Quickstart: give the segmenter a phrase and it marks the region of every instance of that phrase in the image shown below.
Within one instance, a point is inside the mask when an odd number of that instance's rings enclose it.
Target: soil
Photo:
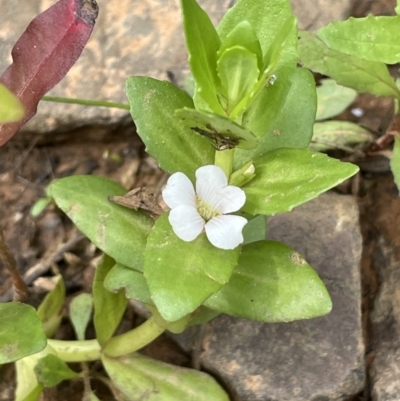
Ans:
[[[100,253],[86,239],[81,237],[69,219],[54,206],[50,206],[37,218],[32,217],[30,211],[33,204],[45,194],[46,187],[53,179],[78,174],[88,174],[103,175],[120,182],[127,188],[143,186],[159,191],[166,178],[153,159],[145,154],[143,145],[136,134],[126,135],[126,126],[119,136],[117,131],[101,137],[101,141],[94,142],[95,132],[90,135],[74,135],[42,139],[22,134],[16,136],[0,149],[0,226],[4,232],[6,242],[16,259],[19,272],[26,277],[30,292],[29,303],[37,307],[51,286],[50,278],[59,272],[63,275],[66,285],[68,299],[62,324],[56,335],[58,339],[74,339],[74,333],[67,317],[67,306],[72,297],[83,291],[90,292],[94,268],[93,261]],[[363,170],[347,185],[343,185],[337,190],[351,194],[357,198],[360,208],[360,223],[363,236],[362,279],[364,341],[366,348],[365,364],[368,369],[374,356],[371,339],[370,314],[374,298],[379,288],[378,275],[371,256],[379,234],[384,236],[400,252],[400,233],[398,229],[400,221],[400,197],[389,168],[390,142],[381,149],[370,147],[374,151],[365,157],[339,154],[340,158],[358,163]],[[392,100],[360,94],[353,105],[341,115],[341,119],[357,122],[373,132],[377,140],[384,135],[391,121]],[[181,366],[191,366],[191,358],[181,350],[167,336],[163,336],[143,350],[144,354]],[[83,385],[80,380],[61,384],[54,389],[44,391],[43,400],[68,400],[73,401],[82,399]],[[363,16],[370,12],[386,16],[394,6],[394,1],[382,0],[371,2],[361,2],[353,11],[354,16]],[[14,380],[13,364],[0,366],[0,400],[13,400]],[[118,330],[123,332],[137,325],[142,319],[133,306],[129,305]],[[11,299],[11,280],[3,268],[0,272],[0,303]],[[114,400],[107,387],[99,380],[93,380],[92,385],[98,397],[103,400]],[[353,400],[366,401],[370,400],[368,385],[363,392]],[[355,107],[365,110],[361,118],[354,117],[350,110]],[[100,363],[94,363],[89,367],[93,372],[101,373]],[[94,330],[92,324],[87,330],[87,338],[94,338]],[[134,132],[133,123],[128,131]]]

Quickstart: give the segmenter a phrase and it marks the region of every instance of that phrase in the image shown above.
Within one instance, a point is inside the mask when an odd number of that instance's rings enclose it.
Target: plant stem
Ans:
[[[230,176],[232,172],[233,164],[234,149],[227,149],[229,150],[220,151],[216,151],[215,154],[215,165],[221,168],[225,173],[229,181]]]
[[[65,341],[50,339],[48,339],[48,345],[52,347],[56,351],[59,358],[66,362],[78,362],[93,361],[101,359],[101,349],[100,345],[97,340],[73,341]]]
[[[158,325],[152,315],[146,322],[134,329],[110,339],[106,345],[103,351],[104,354],[110,357],[119,357],[136,351],[142,348],[151,342],[165,331],[165,328]]]
[[[85,99],[69,98],[61,97],[47,96],[43,96],[42,100],[53,102],[61,103],[76,104],[90,106],[104,107],[113,108],[117,108],[126,110],[130,110],[129,104],[125,104],[116,102],[112,102],[96,100]]]

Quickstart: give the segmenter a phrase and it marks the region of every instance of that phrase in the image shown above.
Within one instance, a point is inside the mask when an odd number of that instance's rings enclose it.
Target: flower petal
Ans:
[[[180,172],[177,172],[170,176],[167,182],[166,188],[162,191],[162,195],[165,202],[169,208],[173,209],[181,205],[185,205],[195,207],[195,194],[192,182],[190,180],[186,175]]]
[[[240,216],[228,215],[223,215],[212,219],[206,223],[205,228],[206,233],[207,237],[211,243],[216,247],[222,249],[233,249],[243,242],[242,230],[248,220]]]
[[[220,211],[218,207],[221,201],[221,193],[222,189],[228,185],[227,178],[225,174],[221,168],[217,166],[213,165],[209,165],[198,168],[196,172],[196,193],[200,198],[204,202],[213,208]]]
[[[202,231],[204,227],[205,223],[204,219],[201,217],[194,206],[180,205],[170,211],[169,217],[169,221],[175,233],[178,237],[184,241],[189,242],[195,239]]]
[[[244,191],[240,188],[235,186],[226,186],[221,192],[221,200],[218,209],[221,213],[225,214],[235,212],[239,210],[245,203],[246,199],[246,195]]]

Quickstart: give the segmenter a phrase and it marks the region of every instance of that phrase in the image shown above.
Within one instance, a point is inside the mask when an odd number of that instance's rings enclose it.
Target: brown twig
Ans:
[[[10,274],[13,284],[13,300],[22,302],[26,300],[28,296],[29,291],[27,286],[18,271],[16,261],[5,242],[2,229],[0,227],[0,262]]]

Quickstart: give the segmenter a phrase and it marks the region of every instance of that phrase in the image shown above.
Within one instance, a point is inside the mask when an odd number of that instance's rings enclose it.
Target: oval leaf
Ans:
[[[194,181],[196,169],[203,165],[213,164],[214,158],[214,150],[206,140],[194,135],[190,129],[184,125],[182,121],[174,115],[175,111],[184,107],[193,108],[193,102],[187,93],[177,88],[168,82],[160,81],[146,77],[132,77],[127,80],[126,87],[127,96],[130,104],[132,117],[136,125],[138,133],[146,146],[146,151],[157,160],[160,167],[170,173],[181,171]]]
[[[98,12],[98,8],[95,0],[60,0],[51,7],[39,15],[32,21],[13,47],[12,54],[13,62],[0,77],[0,82],[4,84],[11,92],[15,94],[25,107],[26,112],[25,117],[21,122],[0,125],[0,146],[10,139],[21,126],[36,114],[37,105],[41,98],[64,77],[80,55],[93,29]]]
[[[123,186],[106,178],[97,176],[71,176],[53,182],[48,189],[48,193],[55,201],[57,205],[96,246],[117,261],[127,266],[141,271],[143,264],[143,254],[148,234],[153,223],[152,219],[143,212],[128,209],[108,200],[108,196],[124,195],[127,191]]]
[[[42,327],[42,323],[36,313],[35,309],[28,305],[15,302],[0,304],[0,364],[3,364],[15,361],[24,357],[38,352],[44,349],[47,343],[47,339]]]
[[[229,279],[238,260],[240,252],[240,247],[229,251],[218,249],[210,244],[204,233],[192,242],[185,242],[179,239],[173,232],[168,219],[168,214],[164,213],[156,222],[149,236],[145,253],[144,275],[147,281],[153,301],[161,315],[167,321],[176,321],[192,312],[198,307],[211,295],[219,290]]]
[[[335,21],[317,31],[317,36],[328,45],[331,49],[367,60],[386,63],[387,64],[394,64],[400,61],[400,16],[377,16],[369,15],[365,18],[354,18],[352,17],[345,21]]]
[[[77,373],[71,370],[65,362],[53,354],[50,354],[40,359],[34,369],[38,382],[43,384],[46,387],[53,387],[65,380],[76,378],[78,375]]]
[[[93,299],[91,295],[87,293],[81,293],[73,298],[71,302],[69,307],[70,311],[70,319],[74,328],[78,341],[83,341],[85,338],[85,332],[90,319],[93,307]]]
[[[105,285],[105,281],[116,262],[107,255],[104,255],[102,260],[97,267],[93,283],[94,319],[94,324],[96,331],[96,337],[101,345],[105,344],[111,337],[119,324],[124,313],[128,302],[123,291],[110,291]],[[131,269],[125,268],[128,270],[142,276],[142,274]]]
[[[229,397],[213,378],[206,374],[195,370],[178,367],[171,365],[137,354],[123,357],[116,359],[109,358],[103,355],[102,361],[107,372],[116,387],[130,400],[138,400],[142,399],[148,401],[176,401],[180,400],[191,401],[229,401]]]
[[[312,318],[324,315],[331,311],[332,303],[325,286],[317,274],[300,254],[281,243],[272,241],[261,241],[244,246],[238,265],[235,269],[231,279],[220,291],[209,298],[204,304],[212,309],[235,316],[268,323],[283,322]]]
[[[246,194],[246,202],[242,211],[254,214],[272,215],[289,211],[298,206],[316,197],[322,193],[342,182],[353,175],[360,169],[351,163],[344,163],[320,153],[316,153],[306,149],[277,149],[254,161],[256,177],[242,188]]]

